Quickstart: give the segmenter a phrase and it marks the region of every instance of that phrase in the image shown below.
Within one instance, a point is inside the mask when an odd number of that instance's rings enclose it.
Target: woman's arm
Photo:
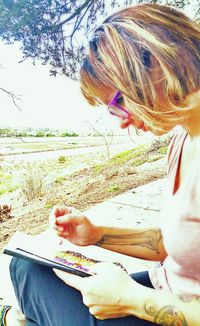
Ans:
[[[140,318],[153,322],[157,324],[166,326],[170,325],[189,326],[196,326],[200,325],[200,298],[192,299],[189,301],[184,300],[173,294],[162,291],[157,290],[144,287],[145,286],[138,285],[138,294],[137,299],[139,304],[136,309],[133,305],[131,309],[129,310],[129,314],[134,315]],[[135,293],[130,291],[129,303],[134,302],[135,298]],[[134,286],[132,291],[135,291]]]
[[[200,303],[200,299],[192,299],[187,302],[175,295],[164,290],[157,290],[146,287],[136,282],[120,268],[112,264],[107,264],[97,264],[94,269],[96,275],[84,278],[64,272],[56,270],[54,270],[58,276],[67,284],[75,288],[81,292],[83,297],[83,302],[89,309],[90,313],[98,319],[103,320],[113,318],[119,318],[131,315],[135,316],[141,319],[165,326],[200,326],[200,317],[199,313]]]
[[[95,244],[107,249],[134,257],[147,260],[160,261],[164,260],[167,254],[164,248],[163,241],[160,229],[153,228],[131,229],[116,228],[102,227],[97,227],[98,231],[102,238]]]
[[[163,243],[161,232],[159,229],[153,228],[140,228],[130,229],[96,226],[86,217],[75,212],[69,207],[56,207],[51,211],[50,220],[50,226],[53,227],[59,236],[64,238],[73,243],[80,246],[96,245],[101,246],[110,250],[128,255],[134,257],[147,260],[160,261],[164,260],[166,254]]]

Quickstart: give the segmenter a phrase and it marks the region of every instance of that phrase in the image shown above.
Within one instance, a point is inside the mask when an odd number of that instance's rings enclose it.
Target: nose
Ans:
[[[133,121],[130,119],[121,119],[120,122],[120,128],[124,129],[128,127],[133,124]]]

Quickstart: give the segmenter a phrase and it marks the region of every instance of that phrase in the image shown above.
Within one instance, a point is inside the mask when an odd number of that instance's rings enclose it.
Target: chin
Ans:
[[[160,130],[152,127],[148,127],[150,126],[144,124],[142,128],[141,129],[145,132],[150,132],[154,135],[157,136],[161,136],[166,134],[172,130],[174,128],[167,128]]]
[[[168,131],[155,130],[151,130],[152,134],[156,136],[161,136],[168,133],[166,132]]]

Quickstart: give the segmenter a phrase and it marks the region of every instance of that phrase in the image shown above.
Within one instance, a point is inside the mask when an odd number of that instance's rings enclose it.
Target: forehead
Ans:
[[[108,105],[112,100],[116,94],[117,92],[117,90],[113,88],[107,87],[105,87],[103,91],[100,95],[100,99],[104,104]]]

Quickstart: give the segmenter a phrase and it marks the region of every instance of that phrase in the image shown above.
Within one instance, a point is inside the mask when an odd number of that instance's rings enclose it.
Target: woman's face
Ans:
[[[144,121],[143,121],[134,115],[134,113],[130,112],[126,107],[125,100],[124,102],[123,96],[120,96],[118,100],[121,107],[123,107],[127,112],[128,110],[129,115],[128,117],[124,117],[122,118],[118,116],[118,118],[120,122],[120,126],[123,130],[124,129],[130,126],[134,126],[136,129],[146,131],[151,131],[150,127],[145,124]],[[103,102],[108,106],[111,102],[117,92],[116,89],[107,88],[104,93],[104,97]]]
[[[134,114],[132,110],[132,112],[127,108],[126,104],[126,100],[124,99],[122,94],[121,93],[117,101],[117,104],[128,112],[128,117],[125,117],[121,118],[118,116],[120,122],[120,126],[123,130],[124,129],[130,126],[134,126],[136,129],[145,131],[145,132],[149,131],[155,135],[160,136],[168,132],[173,128],[174,128],[176,124],[172,124],[172,122],[168,128],[165,124],[165,129],[166,131],[155,129],[146,124],[146,123],[135,115]],[[159,107],[159,111],[168,112],[166,111],[170,110],[170,105],[168,100],[164,97],[163,92],[163,87],[162,82],[160,83],[156,82],[156,87],[155,87],[157,95],[157,105],[155,102],[154,105]],[[107,88],[104,90],[104,94],[102,99],[105,104],[105,105],[109,106],[115,96],[117,92],[117,90],[112,88]],[[155,79],[155,81],[159,80],[157,75]],[[162,105],[158,104],[162,102]],[[108,111],[109,111],[109,107],[108,106]]]

